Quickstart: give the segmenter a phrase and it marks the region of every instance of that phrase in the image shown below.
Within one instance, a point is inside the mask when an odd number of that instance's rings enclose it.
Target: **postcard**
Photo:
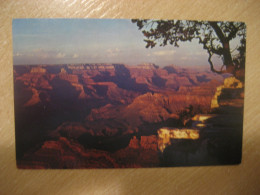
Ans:
[[[23,169],[71,169],[94,168],[130,168],[225,165],[241,164],[242,147],[246,37],[246,24],[241,22],[138,19],[13,19],[13,64],[16,153],[17,167]]]

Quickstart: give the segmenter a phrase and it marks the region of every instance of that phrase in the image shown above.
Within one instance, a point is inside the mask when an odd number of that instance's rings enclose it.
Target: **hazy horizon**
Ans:
[[[100,63],[136,65],[146,63],[152,63],[160,66],[164,66],[173,64],[179,66],[183,66],[208,65],[208,55],[201,45],[196,41],[181,43],[179,49],[171,45],[163,47],[156,46],[153,50],[145,48],[144,36],[135,24],[132,23],[130,19],[13,19],[13,65],[62,64],[85,64]],[[220,58],[214,57],[214,64],[221,65],[222,63]]]

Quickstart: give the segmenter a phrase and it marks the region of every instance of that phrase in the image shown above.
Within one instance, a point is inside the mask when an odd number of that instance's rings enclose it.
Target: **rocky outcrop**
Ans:
[[[22,160],[18,160],[17,166],[24,169],[31,168],[39,169],[50,168],[104,168],[143,167],[151,167],[159,165],[159,161],[157,153],[157,137],[154,135],[150,136],[141,136],[141,141],[134,136],[131,140],[128,147],[117,151],[111,154],[111,153],[95,149],[85,149],[83,146],[76,142],[64,137],[60,137],[56,140],[45,141],[40,148],[33,152],[29,152],[25,154]]]
[[[154,135],[150,135],[152,136],[141,136],[140,145],[143,149],[157,151],[157,137]]]
[[[95,70],[102,71],[111,70],[115,70],[115,65],[109,64],[88,64],[90,65],[86,65],[85,68],[87,70]],[[123,65],[122,65],[120,66],[125,66]]]
[[[72,83],[72,86],[76,88],[77,91],[79,91],[79,95],[78,98],[81,99],[87,99],[85,98],[90,97],[85,93],[84,86],[82,84],[76,83]]]
[[[112,155],[117,161],[117,162],[121,162],[120,165],[122,167],[134,167],[132,168],[141,167],[154,167],[159,166],[160,161],[159,160],[157,144],[157,136],[155,135],[152,135],[148,136],[141,136],[139,140],[135,135],[130,141],[128,147],[127,147],[116,152]]]
[[[199,139],[200,136],[199,131],[200,130],[194,129],[179,129],[175,128],[173,129],[165,127],[158,130],[158,147],[161,152],[163,152],[166,147],[171,145],[172,144],[172,140],[177,139],[187,139],[194,140]]]
[[[240,81],[234,77],[229,77],[224,80],[224,84],[216,88],[216,91],[214,97],[212,98],[211,105],[211,109],[213,110],[220,107],[220,104],[224,105],[224,104],[228,105],[226,104],[232,105],[230,104],[241,106],[243,105],[244,88],[244,84]]]
[[[57,141],[48,141],[44,142],[42,146],[36,151],[25,154],[23,160],[18,160],[17,167],[25,169],[30,168],[28,169],[37,168],[35,169],[44,168],[70,168],[68,169],[75,168],[115,168],[119,167],[115,160],[106,152],[98,150],[85,150],[82,146],[75,142],[69,140],[61,136]]]
[[[95,134],[92,129],[87,129],[83,124],[75,122],[66,122],[62,124],[49,135],[53,138],[66,137],[66,138],[76,140],[82,135],[86,133],[90,134],[91,135],[95,135]]]
[[[139,149],[140,147],[140,140],[137,139],[136,136],[132,136],[134,137],[130,140],[129,145],[128,147],[131,148],[135,149]]]
[[[134,121],[139,121],[138,117],[147,122],[159,122],[164,121],[179,113],[179,112],[183,110],[190,105],[194,105],[194,110],[198,106],[203,110],[208,111],[210,106],[211,95],[205,96],[175,94],[164,95],[162,94],[154,94],[148,93],[138,97],[134,100],[132,104],[128,105],[124,110],[123,116],[127,116],[128,120],[132,119]]]
[[[209,112],[210,109],[211,95],[205,95],[173,94],[162,94],[156,93],[154,94],[150,93],[146,93],[135,98],[130,104],[126,105],[117,106],[110,104],[108,104],[100,108],[96,108],[92,109],[90,114],[85,119],[92,121],[97,121],[106,119],[108,120],[115,119],[123,121],[133,127],[137,127],[144,123],[158,123],[163,122],[169,119],[179,119],[178,114],[183,110],[192,105],[195,112],[198,108],[200,111]]]
[[[152,150],[157,151],[157,136],[155,135],[151,135],[149,136],[141,136],[140,140],[135,137],[137,136],[132,136],[134,137],[130,140],[129,145],[128,147],[131,148],[135,149],[139,149]]]
[[[136,68],[143,69],[157,69],[160,67],[155,65],[156,64],[150,63],[144,63],[136,66],[138,67]]]
[[[62,74],[66,74],[68,72],[64,69],[66,68],[61,68],[60,74],[61,73]]]
[[[33,94],[32,95],[31,99],[27,102],[23,105],[25,106],[32,106],[40,102],[41,101],[39,95],[38,91],[34,88],[31,89],[31,90]]]
[[[68,81],[72,83],[78,83],[78,76],[76,75],[69,74],[62,72],[64,73],[62,73],[58,76],[60,79]]]

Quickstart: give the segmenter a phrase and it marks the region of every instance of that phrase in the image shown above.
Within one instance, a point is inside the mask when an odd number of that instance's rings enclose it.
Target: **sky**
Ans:
[[[191,42],[181,43],[179,48],[171,46],[149,48],[145,48],[144,36],[137,26],[127,19],[13,19],[13,57],[14,65],[47,64],[66,64],[89,63],[122,63],[130,65],[136,65],[146,63],[153,63],[160,66],[164,66],[172,64],[184,66],[204,65],[208,65],[208,54],[196,40]],[[221,59],[215,57],[214,62],[217,64],[222,64]]]

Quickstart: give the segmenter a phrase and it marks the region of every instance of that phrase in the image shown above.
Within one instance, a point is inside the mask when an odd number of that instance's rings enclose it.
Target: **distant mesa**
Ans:
[[[70,82],[74,83],[78,83],[78,76],[76,75],[71,74],[67,74],[64,72],[62,72],[59,76],[60,79],[69,81]]]
[[[152,63],[144,63],[136,66],[138,67],[136,68],[147,69],[157,69],[160,67]]]
[[[46,73],[46,69],[41,67],[32,67],[31,71],[29,72],[34,73],[42,73],[42,74]]]
[[[82,70],[85,69],[84,65],[68,65],[68,68],[71,69],[78,69]]]

